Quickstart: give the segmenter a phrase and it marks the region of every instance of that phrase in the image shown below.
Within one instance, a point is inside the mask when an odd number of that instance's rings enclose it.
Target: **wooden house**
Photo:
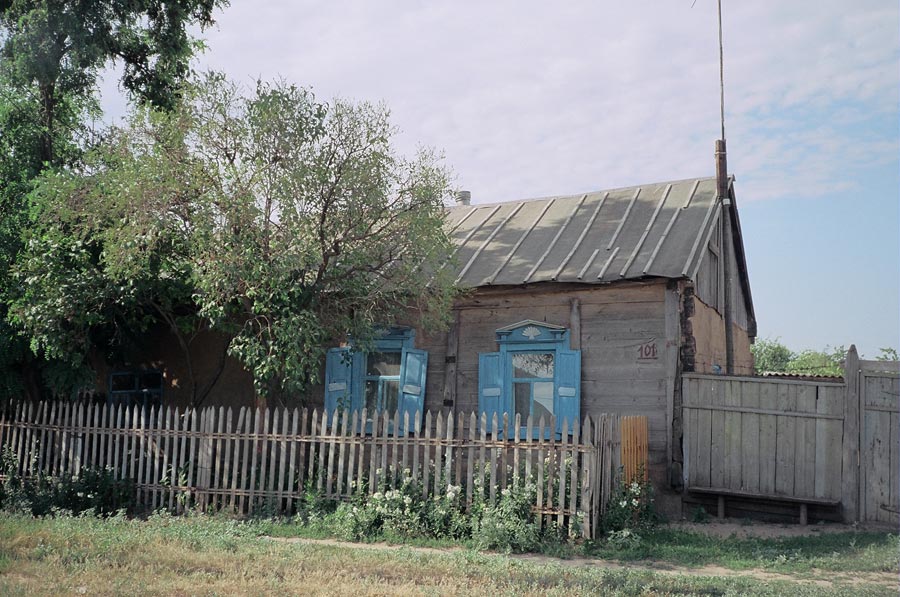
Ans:
[[[727,183],[728,201],[719,200],[716,178],[702,178],[557,197],[472,206],[465,198],[447,212],[447,227],[456,247],[457,283],[471,291],[455,303],[449,330],[437,333],[411,326],[388,327],[372,354],[336,347],[328,353],[324,392],[325,407],[399,408],[407,412],[448,409],[540,417],[577,418],[593,413],[616,412],[649,416],[650,475],[659,487],[681,486],[681,372],[752,374],[751,348],[756,328],[732,178]]]
[[[394,409],[410,413],[444,410],[527,415],[573,419],[606,412],[649,416],[650,473],[660,488],[682,484],[681,376],[682,372],[752,374],[751,346],[756,328],[732,179],[727,179],[727,202],[716,178],[710,177],[581,194],[493,204],[470,204],[465,199],[447,211],[446,227],[455,244],[456,281],[469,291],[455,303],[448,331],[421,329],[413,312],[404,322],[384,322],[383,334],[370,354],[337,345],[329,349],[323,387],[315,388],[308,402],[313,406]],[[164,332],[149,347],[137,372],[111,373],[110,394],[143,399],[152,394],[146,364],[157,367],[160,401],[185,406],[190,402],[188,375]],[[238,406],[255,404],[250,375],[224,354],[222,337],[197,338],[200,354],[193,366],[197,380],[219,379],[205,404]]]

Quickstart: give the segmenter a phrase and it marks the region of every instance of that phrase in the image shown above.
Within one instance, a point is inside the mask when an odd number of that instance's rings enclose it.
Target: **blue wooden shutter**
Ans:
[[[325,409],[330,423],[332,413],[339,407],[347,409],[352,408],[352,360],[349,348],[331,348],[326,355],[325,390]]]
[[[421,350],[403,348],[400,374],[400,392],[399,409],[400,433],[405,433],[416,428],[416,416],[421,417],[424,409],[424,401],[428,356],[428,352]],[[404,413],[409,413],[409,421],[410,429],[403,429]]]
[[[557,355],[557,394],[558,398],[557,411],[558,431],[561,430],[562,422],[564,418],[568,420],[570,432],[575,421],[580,419],[580,382],[581,350],[558,350]]]
[[[496,413],[498,417],[498,424],[502,419],[503,409],[502,405],[503,383],[503,375],[501,355],[498,351],[493,353],[479,353],[479,372],[478,376],[479,386],[478,398],[479,402],[479,411],[487,415],[487,425],[490,430],[493,415]]]

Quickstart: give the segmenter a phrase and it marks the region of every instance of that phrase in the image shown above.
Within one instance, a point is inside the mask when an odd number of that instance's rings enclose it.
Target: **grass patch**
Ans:
[[[695,532],[659,528],[641,532],[639,541],[629,545],[613,545],[603,540],[585,547],[585,553],[590,556],[625,561],[656,560],[687,566],[717,565],[736,570],[758,568],[783,573],[809,572],[815,570],[842,572],[894,572],[898,570],[898,554],[900,543],[896,534],[872,532],[823,533],[809,536],[780,538],[759,538],[717,537]]]
[[[111,594],[165,595],[174,594],[267,594],[274,593],[316,595],[625,595],[843,595],[855,597],[896,594],[896,586],[856,582],[827,587],[809,583],[773,582],[741,577],[705,577],[652,573],[642,570],[613,570],[530,561],[471,551],[437,554],[405,549],[383,550],[274,541],[262,535],[287,534],[297,526],[268,522],[242,522],[219,517],[155,515],[144,521],[117,516],[104,520],[88,517],[60,517],[46,520],[0,513],[0,595]],[[677,537],[658,531],[646,535],[645,543],[654,536],[674,546]],[[837,546],[839,535],[810,538]],[[676,534],[696,543],[699,539],[682,532]],[[694,547],[698,554],[708,553],[710,548]],[[867,546],[881,550],[874,538]],[[700,562],[707,556],[695,556],[693,562]],[[894,562],[896,566],[896,542],[894,538]],[[726,545],[735,539],[719,540]],[[852,560],[863,567],[861,558]]]

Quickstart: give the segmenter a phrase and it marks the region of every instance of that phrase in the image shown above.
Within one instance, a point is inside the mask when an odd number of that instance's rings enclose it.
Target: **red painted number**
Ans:
[[[655,341],[641,345],[639,348],[639,359],[658,359],[657,346]]]

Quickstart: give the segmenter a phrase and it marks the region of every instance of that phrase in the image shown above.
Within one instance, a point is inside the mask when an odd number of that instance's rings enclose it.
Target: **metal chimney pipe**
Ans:
[[[466,190],[462,190],[457,192],[456,197],[456,201],[457,205],[462,206],[469,206],[471,203],[471,192]]]

